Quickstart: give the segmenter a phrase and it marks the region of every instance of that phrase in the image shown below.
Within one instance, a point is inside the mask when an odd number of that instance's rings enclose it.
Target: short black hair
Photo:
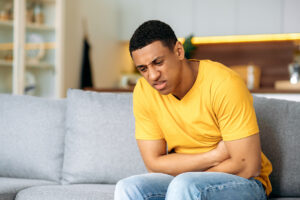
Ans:
[[[161,41],[163,45],[167,47],[172,51],[174,47],[177,41],[178,41],[176,36],[174,32],[171,27],[167,24],[161,21],[157,20],[149,20],[140,25],[135,31],[130,40],[129,47],[130,54],[132,57],[132,52],[136,50],[140,49],[156,41]]]

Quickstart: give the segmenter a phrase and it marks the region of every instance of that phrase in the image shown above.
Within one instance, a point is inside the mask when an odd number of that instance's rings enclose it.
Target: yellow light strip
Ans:
[[[55,48],[55,44],[54,42],[50,42],[48,43],[29,43],[25,44],[25,50],[31,50],[43,48],[46,49],[53,49]],[[13,50],[13,43],[2,43],[4,44],[0,44],[0,50]]]
[[[247,35],[240,35],[220,36],[216,36],[200,37],[196,37],[192,38],[192,43],[197,45],[198,44],[206,44],[227,43],[231,43],[252,42],[257,42],[278,41],[291,41],[300,40],[300,33],[290,33],[288,34],[267,34]],[[179,38],[179,41],[184,42],[184,38]]]

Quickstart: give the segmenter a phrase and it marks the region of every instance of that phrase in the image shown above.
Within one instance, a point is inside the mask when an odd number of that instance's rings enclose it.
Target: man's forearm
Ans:
[[[249,178],[257,176],[260,174],[261,164],[261,152],[259,134],[254,134],[254,135],[238,140],[224,142],[228,151],[230,155],[230,158],[211,168],[206,171],[213,172],[223,172],[232,174],[240,176],[244,178]]]
[[[151,172],[157,172],[164,173],[175,176],[182,173],[186,172],[199,171],[203,171],[214,166],[215,166],[220,163],[222,158],[213,150],[212,151],[200,154],[186,154],[172,153],[167,155],[163,155],[158,157],[154,160],[153,164],[149,170]]]
[[[166,142],[163,140],[154,140],[156,141],[148,140],[137,140],[138,145],[143,159],[146,166],[149,172],[163,173],[175,176],[185,172],[202,171],[206,170],[221,163],[224,160],[229,158],[229,155],[224,144],[224,142],[220,142],[215,149],[211,150],[211,151],[199,154],[188,154],[176,153],[166,154]]]
[[[249,179],[249,178],[254,177],[259,175],[260,171],[260,169],[256,169],[252,167],[251,166],[250,164],[243,162],[238,162],[233,160],[233,159],[230,158],[226,160],[217,165],[206,170],[206,172],[222,172],[240,176],[241,177]]]

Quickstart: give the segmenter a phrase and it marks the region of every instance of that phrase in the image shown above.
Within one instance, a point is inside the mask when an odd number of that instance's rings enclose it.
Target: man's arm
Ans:
[[[143,159],[146,166],[149,172],[157,172],[164,173],[175,176],[182,173],[187,172],[198,171],[202,171],[217,165],[229,157],[224,145],[220,145],[215,149],[205,153],[199,154],[184,154],[176,153],[166,154],[166,144],[165,140],[161,139],[162,140],[137,140],[138,145]]]
[[[230,158],[213,167],[205,171],[209,172],[223,172],[232,174],[240,176],[248,179],[249,178],[257,176],[260,174],[261,164],[261,151],[259,134],[256,134],[242,139],[231,141],[225,141],[224,144],[229,153]]]

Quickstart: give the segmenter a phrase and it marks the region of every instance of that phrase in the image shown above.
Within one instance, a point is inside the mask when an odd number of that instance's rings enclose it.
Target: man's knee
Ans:
[[[140,195],[141,195],[137,186],[141,184],[141,182],[136,176],[132,176],[121,180],[117,182],[114,196],[115,196],[115,200],[123,200],[135,198]]]
[[[174,178],[170,184],[168,188],[167,197],[167,199],[173,200],[174,199],[198,199],[201,192],[203,190],[208,187],[211,183],[211,178],[214,178],[215,174],[207,172],[187,172],[179,175]]]
[[[169,184],[174,177],[166,174],[158,173],[147,173],[149,174],[144,174],[132,176],[121,180],[117,183],[115,191],[115,199],[120,200],[132,199],[136,200],[143,199],[148,199],[152,198],[161,199],[165,199],[165,195],[167,191],[167,188]]]
[[[186,188],[190,185],[191,185],[191,180],[192,178],[191,173],[187,172],[188,173],[183,173],[175,177],[170,184],[168,190],[175,188],[185,189]]]
[[[186,172],[188,173],[184,173],[177,176],[173,179],[168,188],[167,197],[166,199],[170,200],[172,199],[176,200],[177,199],[183,199],[181,198],[188,199],[195,199],[195,190],[197,190],[195,182],[195,178],[191,172]]]

